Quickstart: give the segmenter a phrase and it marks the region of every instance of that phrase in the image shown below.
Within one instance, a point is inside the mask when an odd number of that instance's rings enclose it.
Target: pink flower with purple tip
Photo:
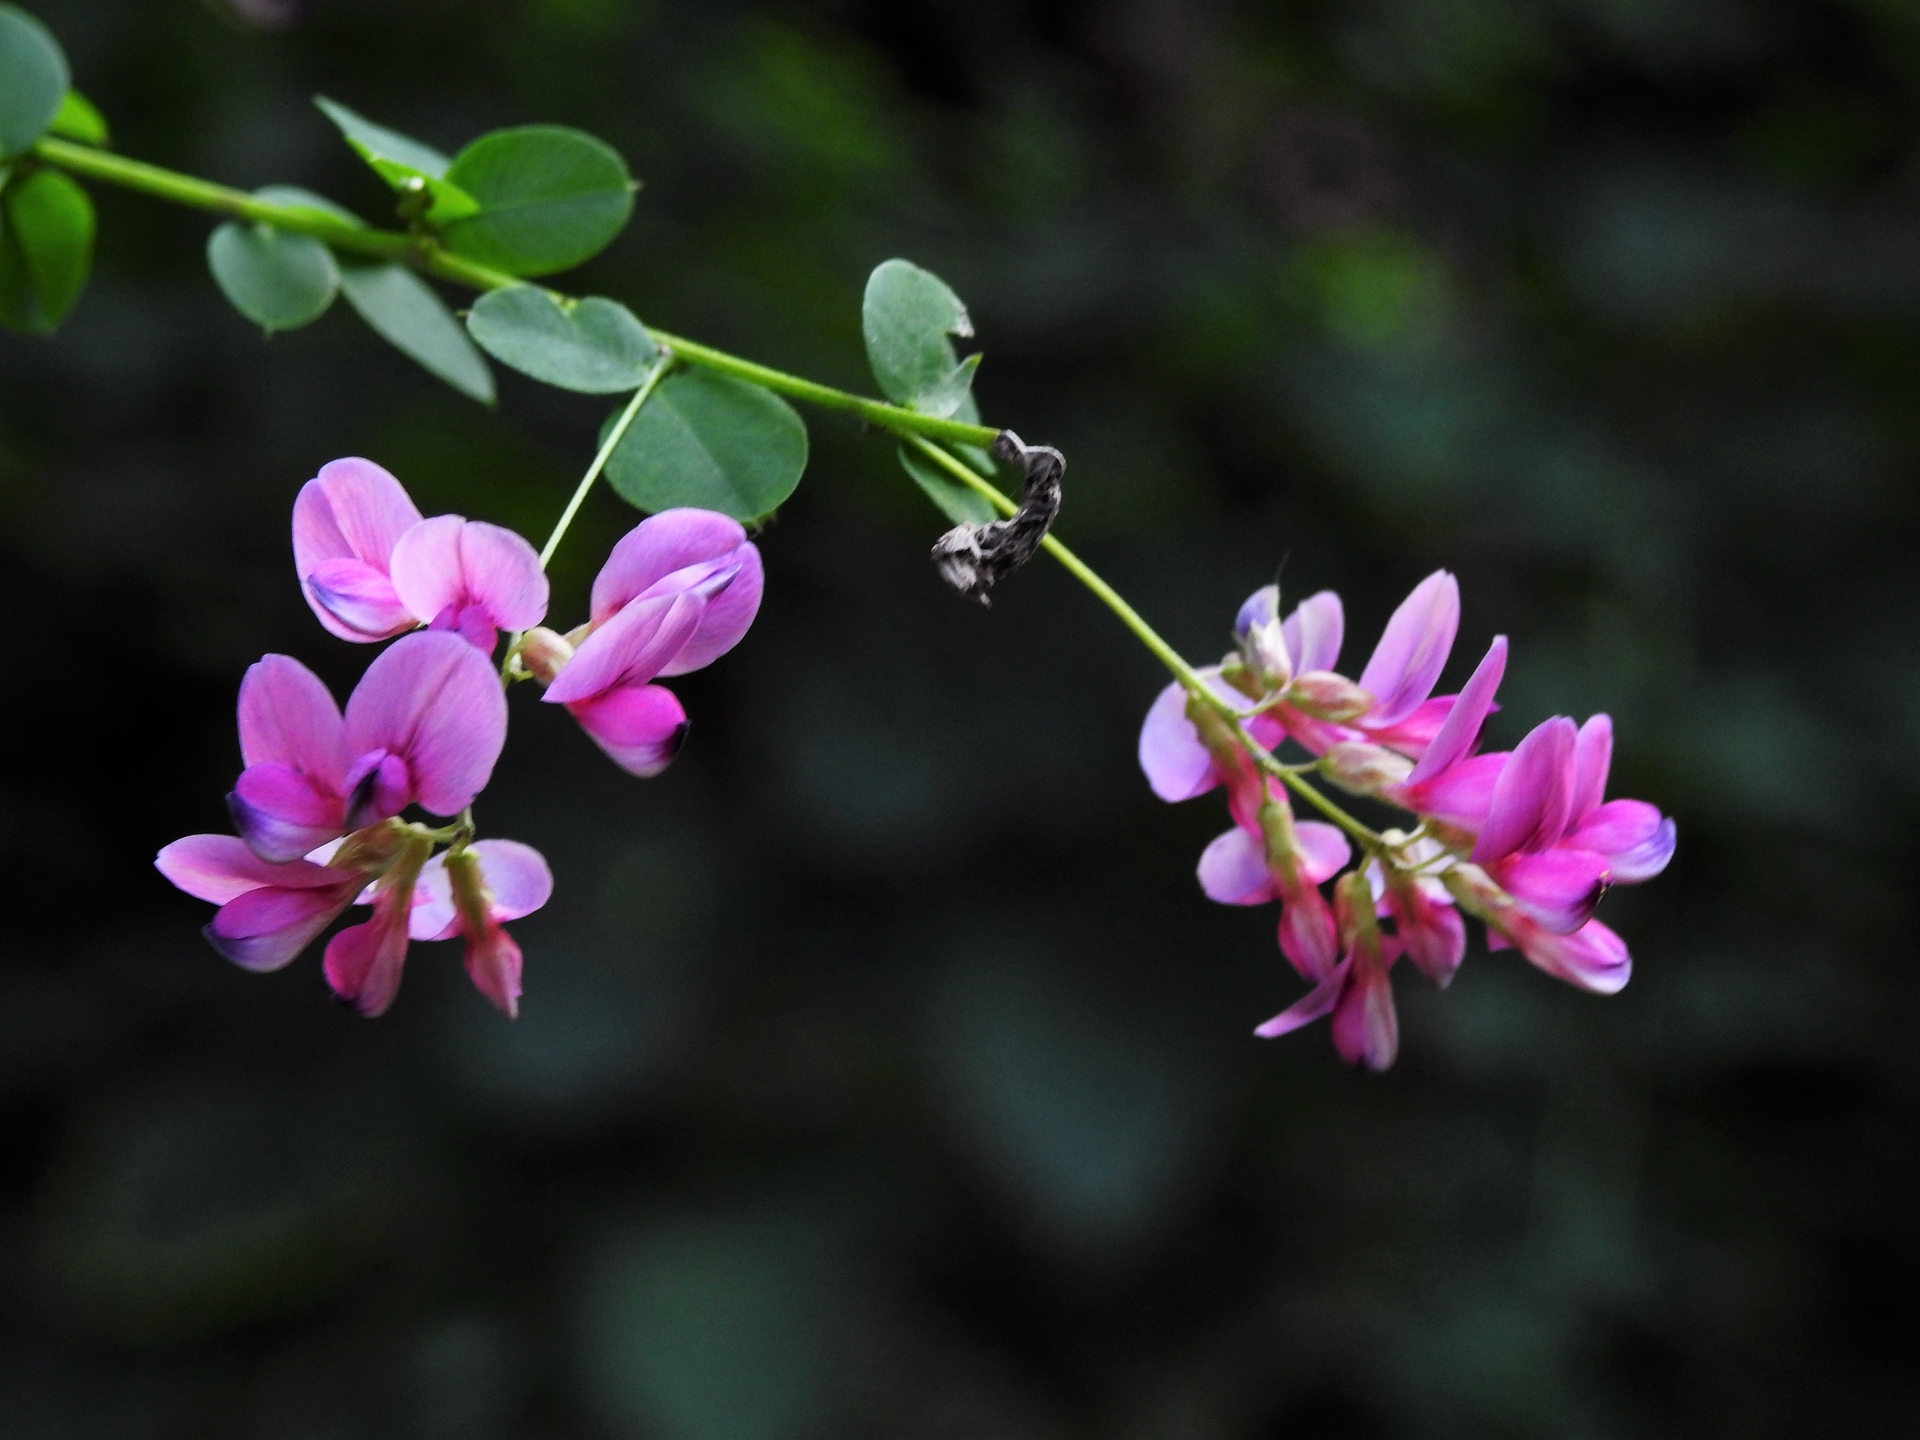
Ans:
[[[250,668],[241,688],[238,714],[244,770],[228,802],[238,831],[255,852],[268,861],[291,862],[335,838],[398,814],[413,802],[440,816],[458,815],[487,783],[505,740],[506,706],[499,679],[483,654],[454,634],[427,632],[405,637],[377,656],[350,697],[344,717],[319,679],[291,657],[270,655]]]
[[[380,465],[353,457],[329,463],[298,493],[293,512],[293,548],[302,590],[323,626],[339,637],[367,644],[388,639],[420,626],[455,631],[490,655],[500,630],[526,630],[545,617],[550,589],[536,553],[526,539],[502,527],[449,514],[424,520],[400,483]]]
[[[363,870],[315,864],[303,859],[279,864],[263,860],[238,838],[225,835],[204,834],[185,837],[160,850],[155,866],[180,890],[221,907],[204,932],[216,951],[234,963],[254,972],[269,972],[286,966],[341,914],[368,883],[368,874]]]
[[[760,555],[739,523],[715,512],[686,508],[663,511],[642,522],[617,544],[592,587],[591,618],[577,642],[545,630],[534,631],[522,653],[529,670],[549,683],[544,700],[566,706],[596,743],[621,767],[641,777],[659,774],[677,754],[689,724],[677,697],[654,680],[700,669],[738,645],[758,612],[764,584]]]

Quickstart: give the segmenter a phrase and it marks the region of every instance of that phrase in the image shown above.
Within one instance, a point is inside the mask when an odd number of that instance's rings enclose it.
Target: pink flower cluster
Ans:
[[[1498,637],[1458,695],[1432,695],[1456,637],[1461,606],[1456,579],[1442,570],[1422,581],[1394,613],[1357,683],[1336,672],[1345,627],[1341,601],[1332,591],[1315,593],[1282,619],[1275,585],[1254,593],[1238,612],[1235,653],[1197,674],[1232,716],[1171,683],[1151,706],[1140,736],[1139,760],[1155,793],[1169,802],[1190,799],[1225,784],[1235,826],[1209,845],[1198,863],[1201,887],[1212,900],[1241,906],[1280,901],[1279,948],[1312,989],[1255,1032],[1276,1037],[1330,1014],[1336,1047],[1348,1061],[1383,1070],[1398,1052],[1398,1031],[1389,975],[1401,955],[1437,986],[1449,983],[1465,952],[1464,909],[1487,924],[1490,949],[1513,947],[1550,974],[1593,992],[1614,993],[1627,983],[1632,962],[1622,938],[1592,915],[1608,886],[1648,880],[1665,868],[1675,849],[1675,824],[1646,801],[1604,798],[1612,747],[1611,720],[1598,714],[1579,727],[1562,716],[1543,721],[1511,752],[1477,753],[1506,663],[1507,641]],[[1413,831],[1387,830],[1368,843],[1364,863],[1338,879],[1331,905],[1321,889],[1354,859],[1348,835],[1333,823],[1295,819],[1286,782],[1241,741],[1240,728],[1268,755],[1290,740],[1312,757],[1296,769],[1414,813]]]
[[[178,888],[221,907],[205,933],[219,953],[247,969],[266,972],[287,965],[355,902],[372,905],[372,918],[336,932],[326,947],[323,970],[335,994],[365,1016],[383,1014],[396,995],[409,942],[464,938],[467,969],[477,988],[508,1016],[517,1015],[523,956],[503,924],[538,910],[552,893],[552,875],[538,851],[513,840],[474,840],[469,809],[489,781],[507,736],[506,680],[536,677],[616,763],[635,775],[657,775],[675,756],[689,726],[683,707],[657,680],[708,665],[742,639],[758,610],[763,584],[759,554],[738,523],[710,511],[672,509],[645,520],[618,543],[594,584],[590,620],[566,637],[543,627],[550,593],[539,555],[514,531],[453,515],[424,518],[392,474],[361,458],[327,464],[300,492],[293,510],[293,548],[299,585],[322,626],[359,644],[394,641],[373,660],[342,711],[323,683],[294,658],[269,654],[247,671],[237,704],[243,770],[228,801],[237,835],[191,835],[162,849],[156,865]],[[457,823],[434,830],[399,818],[413,806]],[[518,634],[503,671],[492,663],[501,630]]]

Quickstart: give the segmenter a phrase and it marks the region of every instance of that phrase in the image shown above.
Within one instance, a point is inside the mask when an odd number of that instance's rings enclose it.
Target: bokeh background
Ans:
[[[380,459],[422,502],[544,534],[587,455],[605,405],[506,377],[497,411],[469,404],[375,340],[347,310],[267,342],[224,306],[202,266],[209,219],[101,190],[102,255],[83,309],[50,343],[0,336],[0,585],[9,657],[0,799],[0,1432],[12,1436],[691,1440],[1911,1435],[1920,1432],[1920,1084],[1913,932],[1920,689],[1920,12],[1898,0],[769,0],[40,0],[124,151],[238,184],[301,183],[381,217],[388,199],[308,103],[320,91],[450,150],[490,126],[553,119],[605,135],[647,181],[632,229],[577,278],[665,327],[864,390],[858,302],[870,266],[903,254],[947,277],[974,309],[986,416],[1071,457],[1063,532],[1189,654],[1209,659],[1257,584],[1344,592],[1354,661],[1406,588],[1439,565],[1462,577],[1467,609],[1452,684],[1499,631],[1516,644],[1497,739],[1550,714],[1611,710],[1622,734],[1615,786],[1678,815],[1680,856],[1660,883],[1606,900],[1638,963],[1619,998],[1581,995],[1478,943],[1445,996],[1401,975],[1403,1058],[1385,1077],[1345,1070],[1320,1029],[1264,1044],[1249,1029],[1298,994],[1264,913],[1209,906],[1191,875],[1221,805],[1160,806],[1133,767],[1134,729],[1163,677],[1106,613],[1054,568],[1036,564],[979,611],[940,589],[924,555],[942,526],[875,436],[815,414],[810,478],[761,538],[771,572],[764,618],[733,656],[679,685],[696,726],[665,778],[631,781],[529,694],[481,821],[554,859],[556,901],[517,929],[529,953],[524,1018],[507,1025],[464,983],[454,946],[416,948],[397,1008],[372,1024],[329,1005],[314,956],[265,978],[219,961],[149,859],[176,835],[224,827],[238,676],[263,651],[298,654],[344,692],[367,655],[322,634],[294,591],[285,532],[297,485],[338,454]],[[567,616],[632,512],[600,493],[558,564],[556,613]]]

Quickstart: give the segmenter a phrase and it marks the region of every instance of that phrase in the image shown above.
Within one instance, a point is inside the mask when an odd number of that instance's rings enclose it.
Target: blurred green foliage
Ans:
[[[1920,19],[1893,0],[1330,0],[1312,5],[552,0],[58,0],[41,8],[125,151],[245,187],[296,183],[377,219],[394,199],[310,107],[321,91],[448,152],[491,127],[554,122],[607,138],[646,182],[628,231],[568,288],[616,297],[653,324],[864,389],[863,285],[876,262],[910,256],[969,302],[983,414],[1070,456],[1062,530],[1191,656],[1208,660],[1256,585],[1344,592],[1359,654],[1408,585],[1440,564],[1463,577],[1463,657],[1514,636],[1501,739],[1554,711],[1615,714],[1620,787],[1678,815],[1682,849],[1666,878],[1604,904],[1639,961],[1627,992],[1599,1001],[1477,947],[1445,996],[1402,980],[1403,1059],[1384,1079],[1344,1071],[1319,1035],[1260,1045],[1247,1032],[1297,993],[1264,914],[1207,905],[1190,873],[1222,807],[1157,805],[1132,766],[1133,732],[1162,678],[1104,612],[1057,571],[1024,570],[984,613],[945,594],[923,557],[945,523],[877,437],[813,414],[808,480],[763,532],[769,602],[745,645],[681,686],[695,730],[665,778],[632,782],[529,696],[480,822],[550,855],[556,901],[527,923],[524,1020],[499,1022],[440,947],[419,947],[394,1014],[370,1025],[327,1006],[315,963],[247,976],[198,944],[204,914],[148,868],[160,843],[224,824],[237,676],[265,650],[299,654],[343,690],[366,656],[320,634],[292,586],[285,529],[293,492],[327,458],[366,453],[399,473],[420,503],[544,534],[590,454],[606,402],[503,376],[499,409],[483,412],[334,312],[270,343],[212,293],[205,219],[104,190],[92,289],[55,340],[0,336],[0,579],[15,655],[0,838],[14,901],[0,966],[0,1427],[11,1437],[1069,1437],[1906,1436],[1914,1431],[1920,1165],[1912,959],[1920,582],[1909,559],[1920,443]],[[556,562],[556,618],[569,625],[631,509],[596,495]]]

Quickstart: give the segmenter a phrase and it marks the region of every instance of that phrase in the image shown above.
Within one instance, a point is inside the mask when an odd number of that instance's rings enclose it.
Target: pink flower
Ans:
[[[1495,708],[1495,695],[1504,673],[1508,650],[1507,637],[1498,636],[1458,696],[1453,698],[1447,714],[1404,782],[1381,789],[1381,796],[1427,818],[1470,834],[1478,831],[1485,820],[1496,783],[1509,757],[1505,751],[1482,756],[1475,753],[1486,718]]]
[[[350,698],[344,718],[323,684],[297,660],[272,654],[250,667],[241,687],[238,714],[244,770],[228,802],[237,828],[252,850],[267,861],[291,862],[345,833],[362,829],[417,803],[436,815],[457,815],[485,786],[505,741],[506,705],[498,678],[482,652],[451,634],[430,632],[405,637],[376,657]]]
[[[1577,731],[1569,718],[1556,716],[1542,723],[1519,744],[1499,774],[1471,859],[1525,908],[1535,922],[1556,935],[1568,935],[1586,925],[1607,885],[1648,880],[1665,868],[1676,846],[1676,826],[1652,805],[1631,799],[1602,803],[1613,748],[1611,720],[1602,713]]]
[[[338,916],[367,884],[368,874],[362,869],[319,865],[301,859],[279,864],[262,860],[237,837],[202,833],[177,840],[160,851],[155,866],[182,891],[222,907],[203,932],[219,954],[248,970],[266,973],[286,966]]]
[[[618,543],[594,583],[588,631],[576,646],[548,632],[536,632],[538,648],[526,651],[529,663],[549,684],[544,700],[564,705],[616,764],[640,777],[659,774],[677,754],[689,723],[677,697],[653,680],[701,669],[738,644],[757,614],[764,584],[760,556],[739,523],[712,511],[685,508],[663,511],[642,522]]]
[[[482,840],[464,849],[436,856],[427,864],[414,891],[409,933],[414,940],[433,941],[466,937],[465,965],[474,985],[511,1019],[516,1017],[521,988],[522,954],[502,923],[533,913],[544,905],[552,893],[553,879],[544,857],[530,846],[507,840]]]
[[[332,461],[301,489],[293,511],[293,547],[302,589],[320,622],[337,637],[360,642],[378,642],[422,625],[453,630],[490,655],[500,629],[525,630],[544,619],[550,589],[535,551],[524,538],[502,527],[447,514],[424,521],[399,482],[383,468],[361,458]]]
[[[1277,1038],[1331,1013],[1335,1047],[1346,1061],[1379,1071],[1390,1067],[1397,1055],[1398,1029],[1389,971],[1400,950],[1397,938],[1382,934],[1376,921],[1374,900],[1365,876],[1356,871],[1343,878],[1335,890],[1339,932],[1345,953],[1307,995],[1255,1030],[1261,1038]]]
[[[1442,878],[1457,901],[1487,922],[1489,950],[1517,947],[1532,964],[1557,978],[1594,993],[1615,994],[1626,985],[1631,976],[1632,958],[1622,937],[1598,920],[1589,920],[1571,933],[1557,933],[1541,923],[1527,908],[1497,885],[1480,866],[1465,861],[1450,868]]]
[[[1338,955],[1334,917],[1318,887],[1344,868],[1352,856],[1348,842],[1336,827],[1319,822],[1293,820],[1284,790],[1270,780],[1265,806],[1233,805],[1236,825],[1209,844],[1199,861],[1198,873],[1203,892],[1219,903],[1245,905],[1281,901],[1278,937],[1282,952],[1308,980],[1320,981],[1333,969]]]

